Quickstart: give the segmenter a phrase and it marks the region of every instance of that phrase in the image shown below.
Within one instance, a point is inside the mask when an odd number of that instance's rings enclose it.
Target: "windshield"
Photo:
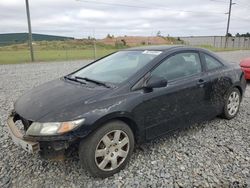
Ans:
[[[86,78],[98,81],[111,83],[116,84],[118,84],[128,79],[129,78],[140,69],[157,56],[162,52],[160,51],[121,51],[115,53],[100,60],[78,71],[71,76],[74,77],[79,77]]]

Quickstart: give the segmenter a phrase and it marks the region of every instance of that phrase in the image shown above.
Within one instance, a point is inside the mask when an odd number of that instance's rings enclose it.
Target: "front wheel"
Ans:
[[[226,97],[225,105],[224,106],[223,117],[227,119],[231,119],[235,117],[237,114],[239,110],[241,99],[241,95],[240,91],[236,88],[234,88],[228,92],[227,96]]]
[[[94,177],[100,177],[104,178],[112,175],[118,172],[125,167],[132,153],[134,146],[134,136],[132,131],[127,124],[121,121],[116,120],[108,123],[104,125],[99,129],[93,133],[86,139],[81,142],[79,148],[79,155],[82,166]]]

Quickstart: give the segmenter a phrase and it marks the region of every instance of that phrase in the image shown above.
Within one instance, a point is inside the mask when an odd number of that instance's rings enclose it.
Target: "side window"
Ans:
[[[209,55],[205,54],[204,54],[206,66],[207,68],[207,70],[212,70],[217,68],[222,67],[222,64],[217,60]]]
[[[163,62],[156,68],[153,70],[151,74],[154,76],[163,77],[168,80],[172,80],[187,76],[196,74],[202,72],[200,59],[198,53],[191,52],[189,53],[179,53],[170,57]]]

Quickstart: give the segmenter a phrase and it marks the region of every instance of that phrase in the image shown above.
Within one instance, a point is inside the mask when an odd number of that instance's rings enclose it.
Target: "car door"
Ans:
[[[201,53],[201,58],[204,63],[206,72],[210,79],[209,89],[210,91],[209,95],[210,103],[209,108],[211,112],[210,116],[214,116],[217,115],[222,112],[222,108],[224,107],[224,98],[225,94],[232,85],[232,82],[230,76],[226,70],[225,72],[224,64],[217,59],[211,55],[205,53]]]
[[[144,93],[144,100],[143,104],[144,114],[144,120],[146,131],[146,138],[150,139],[166,133],[186,126],[193,122],[201,119],[204,115],[204,110],[208,103],[207,85],[209,80],[208,76],[203,72],[203,68],[200,59],[199,53],[195,51],[185,51],[176,53],[167,58],[158,66],[151,71],[151,76],[163,77],[169,81],[167,87],[161,88],[155,88],[152,92]]]

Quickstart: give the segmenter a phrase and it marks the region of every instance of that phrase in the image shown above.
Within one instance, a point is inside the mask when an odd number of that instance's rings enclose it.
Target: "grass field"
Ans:
[[[34,54],[36,62],[51,61],[66,61],[70,60],[89,59],[94,59],[94,55],[93,44],[89,42],[62,41],[53,41],[51,42],[43,41],[35,44],[34,47]],[[31,60],[27,44],[16,44],[11,46],[0,47],[0,64],[12,64],[30,62]],[[127,48],[122,46],[117,47],[108,45],[100,44],[100,42],[97,46],[97,58],[104,56],[117,50],[121,48]],[[209,46],[199,46],[214,51],[225,51],[240,50],[238,49],[230,49],[216,48]]]
[[[43,50],[35,51],[34,55],[37,62],[46,61],[59,61],[63,60],[67,61],[67,60],[88,59],[94,59],[94,54],[93,50],[89,49],[76,49],[74,50]],[[0,51],[0,64],[12,64],[19,63],[30,62],[30,54],[28,50],[18,50],[14,51]],[[113,52],[117,50],[113,49],[99,49],[101,50],[97,50],[97,57],[101,57]]]
[[[70,40],[68,41],[42,41],[34,43],[33,47],[34,51],[35,60],[36,62],[51,61],[66,61],[70,60],[89,59],[94,59],[93,41],[88,40],[80,41]],[[15,44],[7,46],[0,47],[0,64],[12,64],[29,62],[31,61],[29,49],[27,43],[23,44]],[[107,45],[100,43],[96,43],[96,54],[97,58],[101,57],[118,50],[123,47],[119,46],[115,46]]]

